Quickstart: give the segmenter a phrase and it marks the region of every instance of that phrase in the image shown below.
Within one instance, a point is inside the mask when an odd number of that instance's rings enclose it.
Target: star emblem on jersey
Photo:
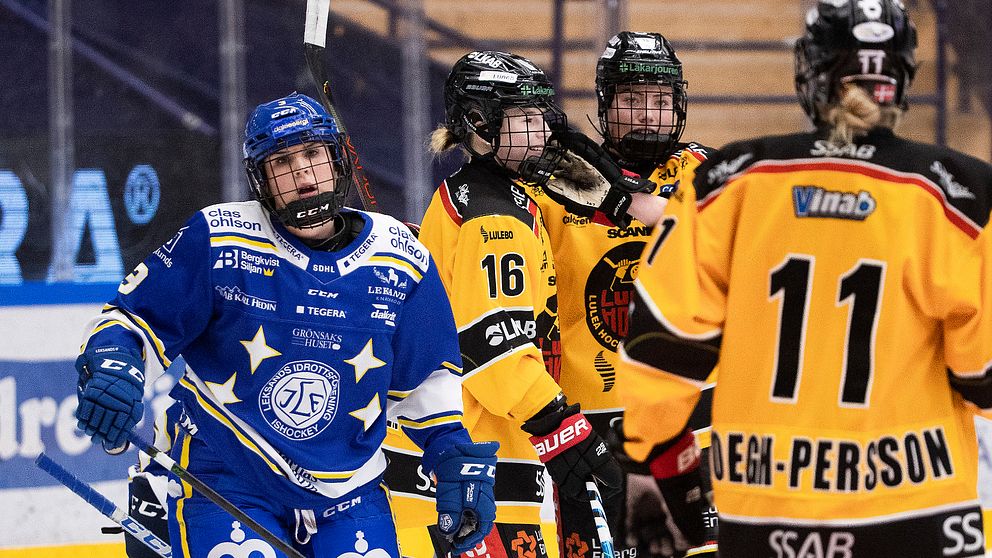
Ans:
[[[378,368],[386,365],[386,362],[379,359],[373,354],[373,350],[372,339],[369,340],[361,351],[353,357],[344,361],[346,363],[351,365],[355,368],[356,382],[357,384],[370,369]]]
[[[248,341],[239,341],[249,353],[251,364],[251,373],[253,374],[262,361],[268,358],[281,355],[281,353],[273,348],[267,345],[262,325],[260,326],[252,340]]]
[[[234,392],[234,388],[236,381],[236,371],[228,380],[223,383],[218,383],[206,381],[204,382],[218,402],[223,405],[241,402]]]
[[[364,422],[364,430],[368,430],[381,413],[381,409],[378,394],[375,394],[373,398],[366,407],[348,413],[355,418]]]

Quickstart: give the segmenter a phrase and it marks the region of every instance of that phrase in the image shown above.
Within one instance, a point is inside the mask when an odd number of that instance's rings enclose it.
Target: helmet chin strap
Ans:
[[[495,149],[493,148],[491,143],[487,143],[491,149],[483,151],[477,150],[470,139],[471,138],[467,138],[461,143],[472,156],[479,158],[489,157],[494,159],[495,153]],[[477,135],[476,136],[483,142],[486,140]]]

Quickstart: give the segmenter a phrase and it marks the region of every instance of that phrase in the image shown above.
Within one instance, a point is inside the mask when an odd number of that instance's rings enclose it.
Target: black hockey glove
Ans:
[[[602,146],[581,132],[570,127],[555,133],[551,138],[557,140],[560,145],[587,162],[601,174],[613,188],[629,193],[644,192],[648,193],[654,190],[655,186],[653,182],[642,178],[621,168],[606,151]]]
[[[710,504],[701,470],[700,452],[696,446],[693,433],[688,429],[670,441],[655,446],[644,463],[634,460],[624,451],[623,444],[627,439],[623,432],[623,419],[612,422],[609,437],[611,451],[630,473],[649,475],[653,477],[663,497],[675,524],[693,547],[705,547],[716,542],[715,517],[710,517]]]
[[[707,537],[705,541],[688,549],[684,555],[685,558],[714,558],[718,556],[717,527],[718,523],[716,508],[711,506],[704,515],[704,521],[707,532]]]
[[[550,197],[571,213],[590,218],[594,222],[605,225],[628,226],[631,219],[627,212],[631,204],[633,193],[654,191],[654,183],[622,169],[600,145],[577,130],[567,129],[554,132],[552,139],[566,150],[553,178],[544,188]]]
[[[580,412],[578,404],[568,406],[564,395],[560,396],[522,426],[523,430],[532,435],[530,440],[537,451],[539,458],[545,465],[551,478],[558,487],[562,496],[576,500],[589,500],[585,482],[592,480],[597,481],[604,502],[621,491],[623,472],[610,453],[606,443],[592,428],[587,418]]]

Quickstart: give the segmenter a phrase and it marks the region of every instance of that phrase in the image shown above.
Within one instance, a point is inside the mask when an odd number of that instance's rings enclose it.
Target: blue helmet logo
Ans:
[[[320,103],[305,95],[294,93],[289,96],[259,105],[248,119],[245,130],[245,138],[243,146],[244,157],[258,164],[273,152],[286,147],[307,141],[322,139],[330,140],[336,144],[340,143],[340,134],[337,124]]]

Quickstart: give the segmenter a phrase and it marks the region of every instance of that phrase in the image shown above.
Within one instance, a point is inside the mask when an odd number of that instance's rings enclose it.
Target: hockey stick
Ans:
[[[587,481],[586,486],[588,495],[593,513],[593,517],[598,537],[600,541],[601,554],[605,557],[610,558],[614,557],[614,549],[613,538],[610,532],[601,495],[595,482],[593,481]]]
[[[281,539],[189,472],[167,455],[148,443],[132,431],[128,436],[128,440],[155,461],[176,475],[214,503],[226,511],[238,521],[252,529],[263,539],[291,558],[305,558],[300,552]]]
[[[107,517],[119,525],[136,539],[156,553],[164,558],[172,558],[171,546],[159,538],[147,528],[93,488],[52,460],[42,452],[35,460],[36,465],[46,472]]]
[[[358,190],[364,209],[368,211],[378,211],[378,205],[368,180],[344,123],[335,108],[329,82],[327,79],[323,56],[325,49],[330,0],[306,0],[306,20],[304,38],[305,58],[312,78],[320,93],[321,102],[334,119],[339,130],[344,138],[345,148],[354,168],[353,178]]]

